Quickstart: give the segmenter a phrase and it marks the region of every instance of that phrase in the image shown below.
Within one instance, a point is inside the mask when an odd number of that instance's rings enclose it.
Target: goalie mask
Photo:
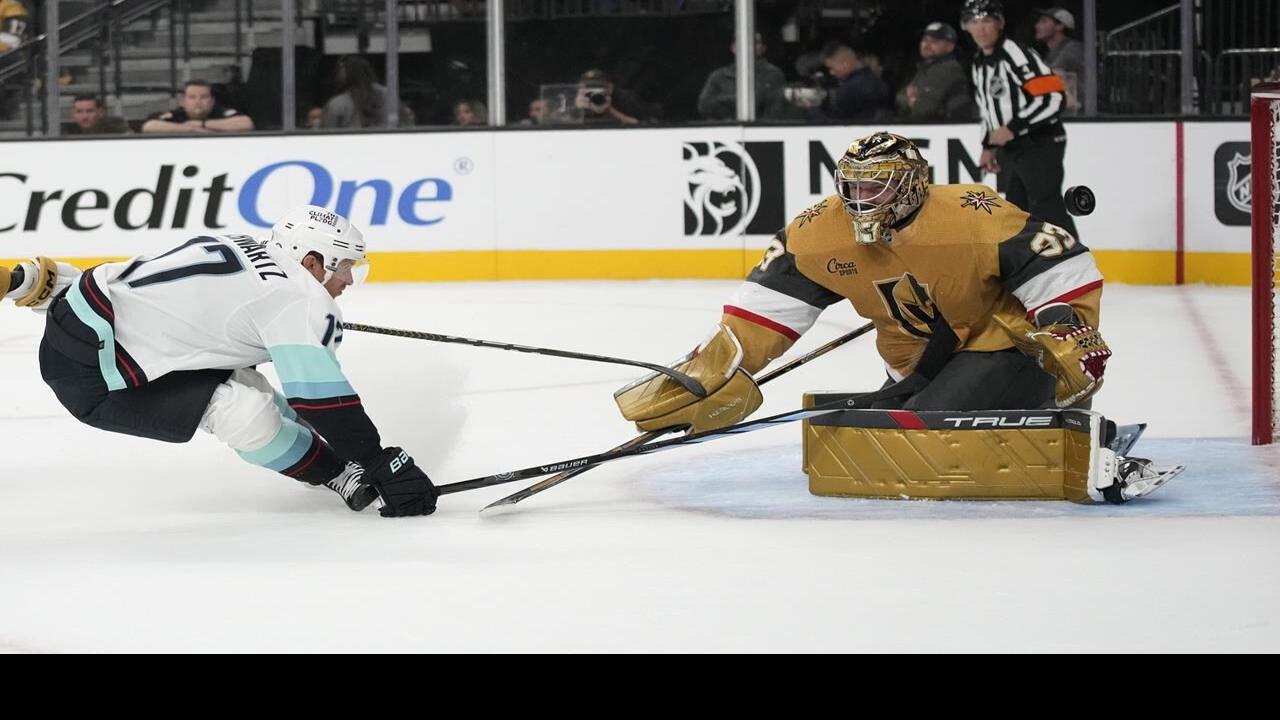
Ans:
[[[322,256],[326,283],[338,274],[349,284],[361,283],[367,276],[369,267],[362,233],[345,218],[322,207],[308,205],[289,210],[272,228],[267,247],[299,263],[311,252]]]
[[[878,132],[853,142],[837,163],[834,175],[837,191],[853,222],[855,240],[861,244],[872,244],[889,237],[889,230],[916,211],[924,201],[928,187],[928,165],[915,145],[907,138],[887,132]]]

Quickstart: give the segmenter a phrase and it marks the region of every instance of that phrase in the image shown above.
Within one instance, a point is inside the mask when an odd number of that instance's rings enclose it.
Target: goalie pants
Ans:
[[[1033,360],[1015,349],[994,352],[960,352],[952,356],[933,381],[912,396],[886,399],[873,404],[874,409],[890,409],[972,411],[1038,409],[1054,407],[1055,379],[1041,369]]]

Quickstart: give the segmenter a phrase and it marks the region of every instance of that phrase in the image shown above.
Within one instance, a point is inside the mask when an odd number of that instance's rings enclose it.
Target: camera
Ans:
[[[598,89],[593,89],[585,91],[585,96],[589,104],[594,107],[600,108],[608,104],[610,99],[609,95],[606,91]]]

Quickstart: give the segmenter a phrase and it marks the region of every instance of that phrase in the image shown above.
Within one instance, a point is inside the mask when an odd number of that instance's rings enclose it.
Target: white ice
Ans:
[[[1096,409],[1121,422],[1150,422],[1137,452],[1191,468],[1147,501],[1116,508],[1049,503],[929,503],[812,498],[799,470],[797,425],[600,467],[490,520],[478,518],[477,509],[521,486],[511,485],[444,497],[434,517],[392,520],[347,511],[336,498],[245,464],[207,435],[187,445],[166,445],[93,431],[68,417],[40,380],[36,359],[41,320],[10,305],[0,309],[0,458],[0,652],[286,651],[1280,651],[1280,453],[1248,446],[1248,292],[1238,288],[1107,287],[1103,329],[1116,353]],[[605,450],[635,434],[614,410],[611,391],[639,374],[627,368],[350,333],[342,349],[343,364],[389,444],[403,445],[438,482],[450,482]],[[343,297],[347,320],[662,361],[682,355],[709,331],[733,282],[603,282],[369,285]],[[797,408],[802,391],[871,389],[883,376],[869,337],[770,384],[763,414]],[[792,352],[802,352],[861,323],[850,309],[834,307]]]

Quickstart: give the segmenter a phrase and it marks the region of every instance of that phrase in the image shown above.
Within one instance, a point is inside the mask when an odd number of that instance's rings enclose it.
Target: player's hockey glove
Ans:
[[[426,474],[418,468],[411,457],[399,447],[390,447],[382,450],[365,465],[364,483],[373,486],[378,492],[384,503],[379,512],[384,517],[420,516],[432,514],[436,509],[436,503],[439,493]]]
[[[719,325],[715,334],[691,354],[670,366],[696,379],[708,390],[708,397],[699,398],[666,376],[655,373],[639,380],[617,391],[614,396],[623,417],[636,423],[637,428],[644,432],[681,427],[689,428],[690,432],[700,432],[720,428],[740,422],[761,406],[764,397],[749,373],[739,367],[743,356],[742,346],[732,331],[726,325]]]
[[[1102,386],[1107,362],[1113,353],[1096,328],[1076,321],[1074,313],[1059,313],[1042,311],[1037,315],[1039,326],[1034,328],[1026,320],[1012,324],[1007,318],[998,315],[993,318],[1006,331],[1017,348],[1036,361],[1045,371],[1056,379],[1055,404],[1061,408],[1074,406],[1092,397]]]

